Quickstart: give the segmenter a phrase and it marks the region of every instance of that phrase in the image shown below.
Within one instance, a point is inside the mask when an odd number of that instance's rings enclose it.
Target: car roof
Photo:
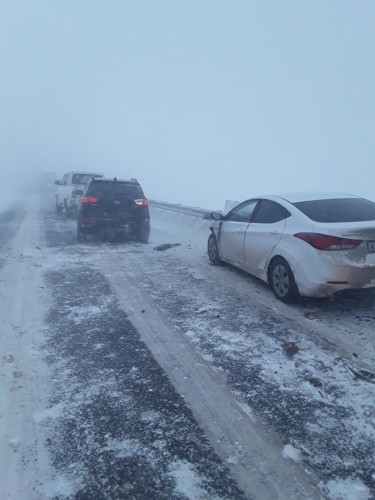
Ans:
[[[289,193],[283,193],[265,196],[259,197],[260,198],[267,198],[276,201],[279,199],[286,201],[293,204],[298,202],[320,200],[337,199],[358,198],[360,197],[350,194],[346,193],[332,192],[293,192]]]

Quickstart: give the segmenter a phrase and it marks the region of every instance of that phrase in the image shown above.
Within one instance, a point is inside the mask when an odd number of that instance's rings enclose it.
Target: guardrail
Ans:
[[[159,208],[188,215],[205,219],[209,218],[210,215],[213,210],[203,209],[195,207],[191,207],[178,204],[173,204],[165,202],[161,202],[153,200],[150,200],[150,205]]]

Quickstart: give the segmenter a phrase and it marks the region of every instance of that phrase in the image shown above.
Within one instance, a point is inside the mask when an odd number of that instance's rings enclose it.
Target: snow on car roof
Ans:
[[[104,174],[102,173],[97,173],[90,171],[81,171],[73,170],[75,171],[70,171],[69,173],[81,175],[97,175],[104,176]]]
[[[118,182],[127,183],[138,184],[137,178],[136,180],[135,178],[129,179],[110,178],[95,178],[94,181],[99,183]]]
[[[335,192],[320,192],[306,191],[304,192],[295,192],[271,194],[255,196],[239,202],[238,201],[226,200],[225,213],[229,212],[231,209],[245,201],[259,199],[268,199],[277,202],[281,200],[288,202],[292,204],[305,201],[323,200],[332,199],[360,198],[361,197],[352,194]]]
[[[358,198],[358,196],[346,193],[330,192],[295,192],[289,193],[276,194],[272,197],[281,198],[291,203],[295,203],[305,201],[321,200],[330,199],[354,198]]]

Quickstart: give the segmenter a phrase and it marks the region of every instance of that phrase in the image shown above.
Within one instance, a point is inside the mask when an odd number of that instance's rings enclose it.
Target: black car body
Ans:
[[[128,237],[147,244],[150,231],[150,218],[148,202],[139,183],[135,179],[129,180],[105,179],[93,178],[88,184],[83,194],[80,206],[78,210],[77,229],[77,241],[86,241],[88,236],[92,235],[100,237],[106,237],[112,240],[121,237]]]

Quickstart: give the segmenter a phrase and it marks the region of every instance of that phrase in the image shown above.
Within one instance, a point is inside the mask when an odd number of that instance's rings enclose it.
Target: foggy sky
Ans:
[[[53,171],[59,177],[68,170],[92,170],[123,178],[137,177],[150,198],[210,208],[222,208],[225,199],[241,200],[259,194],[304,190],[344,191],[375,199],[375,96],[375,3],[371,0],[178,0],[59,0],[0,0],[0,163],[3,187],[15,181],[32,178],[37,171]]]

